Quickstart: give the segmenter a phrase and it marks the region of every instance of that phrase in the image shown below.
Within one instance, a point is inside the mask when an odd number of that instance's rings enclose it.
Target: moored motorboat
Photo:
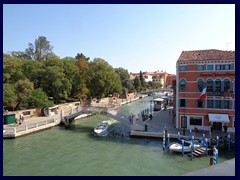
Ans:
[[[182,152],[182,140],[177,140],[179,141],[170,144],[168,148],[169,148],[170,151],[178,152]],[[184,140],[184,152],[190,152],[190,146],[192,142],[192,141],[188,141]],[[194,148],[195,149],[197,149],[201,147],[202,145],[201,143],[195,140],[193,142]]]

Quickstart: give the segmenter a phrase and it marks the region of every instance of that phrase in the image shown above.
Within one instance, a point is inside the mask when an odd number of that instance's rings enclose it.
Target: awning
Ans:
[[[229,123],[229,118],[228,114],[208,114],[209,120],[209,122],[218,122]]]

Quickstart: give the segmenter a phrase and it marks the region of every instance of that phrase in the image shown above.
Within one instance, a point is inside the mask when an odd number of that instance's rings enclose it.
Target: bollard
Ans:
[[[230,150],[230,141],[231,143],[230,138],[230,134],[228,134],[228,153]]]
[[[202,143],[204,146],[205,142],[205,134],[203,134],[203,138]]]
[[[190,158],[192,161],[193,157],[193,146],[194,146],[191,142],[190,147]]]
[[[184,156],[184,140],[182,140],[182,156]]]
[[[217,158],[218,154],[217,156],[218,153],[216,147],[214,145],[213,152],[213,163],[216,164],[217,164]]]
[[[206,139],[205,142],[205,155],[208,156],[208,145],[207,138],[204,139]]]
[[[168,141],[167,145],[171,144],[170,143],[170,134],[168,132],[167,137],[168,137]]]
[[[145,126],[145,131],[148,131],[148,127],[146,123]]]
[[[192,146],[194,152],[194,136],[190,137],[192,138],[192,145],[193,147]]]
[[[219,143],[219,136],[217,136],[216,139],[216,146],[218,149]]]
[[[163,150],[165,150],[165,130],[163,130]]]
[[[211,157],[210,158],[210,166],[214,164],[214,160],[213,159],[215,158]]]

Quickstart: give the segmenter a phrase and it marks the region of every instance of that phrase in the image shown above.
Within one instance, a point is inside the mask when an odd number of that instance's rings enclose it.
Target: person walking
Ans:
[[[23,113],[21,113],[20,118],[20,122],[21,124],[24,120],[24,116]]]

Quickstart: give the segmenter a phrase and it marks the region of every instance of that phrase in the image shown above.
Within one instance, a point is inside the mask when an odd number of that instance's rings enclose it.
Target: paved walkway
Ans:
[[[60,117],[60,116],[58,113],[57,115],[49,116],[33,117],[29,118],[25,118],[21,125],[17,125],[20,126],[23,126],[27,124],[28,125],[34,123],[36,123],[42,121],[50,120],[54,118]],[[4,128],[16,127],[18,126],[14,124],[7,124],[9,125],[4,125]]]
[[[183,176],[235,176],[235,158],[228,160],[222,163],[205,168],[199,170],[184,174]]]
[[[183,129],[179,128],[175,128],[173,124],[173,114],[168,112],[170,112],[172,110],[170,106],[167,110],[163,110],[154,114],[152,120],[149,119],[143,123],[148,125],[148,131],[151,132],[160,132],[162,133],[166,126],[167,128],[167,130],[170,135],[173,134],[178,134],[179,131],[181,136],[183,135]],[[209,138],[209,131],[205,131],[201,130],[198,132],[194,132],[193,130],[192,135],[196,138],[197,138],[201,139],[204,133],[206,138]],[[229,133],[225,133],[221,131],[215,131],[211,132],[211,138],[216,138],[216,136],[223,137],[227,136]],[[190,131],[186,129],[184,134],[190,138]],[[230,135],[233,136],[236,134],[230,133]]]

